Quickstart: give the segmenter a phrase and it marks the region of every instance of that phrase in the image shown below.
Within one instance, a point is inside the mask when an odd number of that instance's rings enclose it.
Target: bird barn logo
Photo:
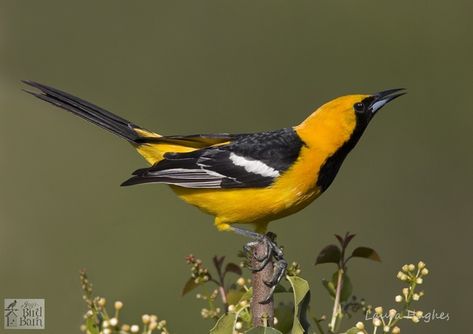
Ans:
[[[13,298],[9,299],[4,299],[4,329],[45,329],[45,304],[44,299],[16,299]]]

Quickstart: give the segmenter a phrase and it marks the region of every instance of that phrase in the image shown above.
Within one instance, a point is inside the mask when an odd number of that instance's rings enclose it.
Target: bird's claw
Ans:
[[[273,271],[273,275],[269,281],[264,281],[265,284],[269,287],[275,287],[281,281],[285,274],[287,269],[288,264],[286,260],[282,258],[281,258],[275,262],[274,265]]]
[[[251,261],[253,264],[250,268],[253,272],[260,272],[273,257],[275,261],[274,263],[273,276],[268,281],[264,281],[265,285],[271,288],[267,297],[260,301],[260,304],[266,304],[270,302],[275,289],[286,273],[287,263],[283,256],[283,250],[275,243],[275,234],[270,232],[265,235],[263,235],[258,240],[249,242],[245,245],[244,249],[247,254],[250,254],[255,261]],[[265,244],[265,252],[260,255],[255,254],[254,247],[261,243]]]

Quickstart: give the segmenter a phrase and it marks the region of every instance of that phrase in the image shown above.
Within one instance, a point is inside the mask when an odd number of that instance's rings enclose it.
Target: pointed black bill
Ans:
[[[377,93],[373,95],[373,99],[369,107],[369,108],[373,114],[377,112],[379,110],[385,105],[389,102],[407,93],[405,89],[403,88],[399,88],[401,89],[393,89],[387,90]]]

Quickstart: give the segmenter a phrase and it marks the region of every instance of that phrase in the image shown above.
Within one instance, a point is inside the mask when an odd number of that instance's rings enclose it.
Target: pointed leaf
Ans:
[[[234,273],[238,275],[242,275],[242,269],[236,264],[231,262],[227,264],[225,268],[224,275],[228,272],[230,272]]]
[[[319,254],[316,260],[315,265],[326,263],[334,263],[338,264],[340,260],[341,254],[340,248],[337,246],[332,244],[325,247]]]
[[[246,334],[282,334],[282,333],[274,328],[268,327],[254,327],[244,333]]]
[[[348,231],[345,236],[344,243],[344,248],[347,248],[348,245],[351,241],[356,235],[354,234],[350,234]]]
[[[219,273],[221,272],[222,267],[225,257],[226,256],[220,256],[222,257],[216,256],[214,256],[213,259],[214,264],[216,268]]]
[[[335,236],[339,242],[342,247],[343,247],[344,241],[344,237],[343,239],[340,235],[336,234],[335,235]]]
[[[182,296],[183,296],[191,291],[196,288],[200,284],[195,283],[195,279],[191,277],[186,283],[182,291]]]
[[[352,257],[357,257],[369,259],[375,261],[381,262],[381,260],[378,254],[374,249],[367,247],[358,247],[352,251]]]
[[[234,331],[234,325],[236,321],[236,313],[229,313],[221,316],[218,320],[214,327],[210,330],[209,334],[232,334]]]
[[[309,285],[307,281],[297,276],[286,276],[290,283],[293,290],[294,302],[294,317],[292,331],[291,329],[291,334],[301,334],[308,333],[310,325],[307,319],[307,311],[310,300],[310,294]]]

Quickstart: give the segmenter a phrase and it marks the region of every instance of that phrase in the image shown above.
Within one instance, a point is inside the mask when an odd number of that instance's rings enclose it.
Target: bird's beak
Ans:
[[[398,97],[403,95],[407,93],[405,89],[401,88],[402,89],[392,89],[380,92],[373,95],[373,99],[369,107],[369,111],[370,110],[372,114],[374,114],[384,106],[384,105]]]

